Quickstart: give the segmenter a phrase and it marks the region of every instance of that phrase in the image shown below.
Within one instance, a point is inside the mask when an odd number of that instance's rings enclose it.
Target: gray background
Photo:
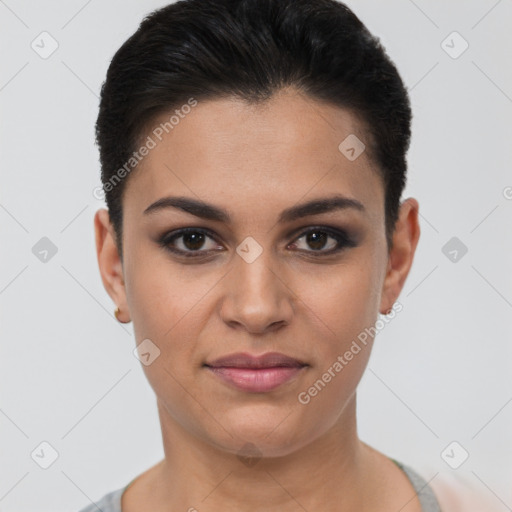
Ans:
[[[113,304],[101,285],[94,248],[93,215],[104,204],[92,194],[100,182],[98,156],[93,137],[100,86],[113,53],[136,28],[144,15],[168,2],[124,0],[0,1],[2,62],[0,67],[1,143],[0,227],[2,243],[0,273],[0,450],[0,511],[75,511],[124,484],[163,457],[154,396],[132,351],[135,346],[131,325],[119,325],[113,317]],[[451,482],[465,485],[488,503],[485,510],[512,511],[512,351],[511,344],[512,290],[511,255],[512,245],[512,123],[512,4],[511,0],[431,1],[394,0],[383,2],[362,0],[346,2],[383,43],[409,87],[414,113],[409,179],[405,196],[415,196],[420,202],[422,234],[414,264],[400,299],[404,309],[379,335],[368,368],[360,386],[358,419],[361,439],[414,468],[435,486]],[[47,469],[42,469],[31,456],[44,440],[58,452],[58,459]],[[60,46],[45,60],[30,45],[46,30]],[[441,250],[453,236],[469,250],[454,263]],[[31,250],[45,236],[59,249],[43,263]],[[452,465],[466,449],[470,457],[456,470],[448,465],[445,448],[456,441],[448,450]],[[458,58],[463,42],[450,34],[456,30],[470,45]],[[463,510],[484,510],[473,504]]]

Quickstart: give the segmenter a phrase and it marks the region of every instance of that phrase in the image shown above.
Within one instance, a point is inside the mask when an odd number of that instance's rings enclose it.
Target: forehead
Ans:
[[[383,188],[381,180],[369,155],[369,144],[359,118],[347,110],[314,100],[294,91],[287,90],[276,94],[269,101],[255,105],[233,98],[198,101],[195,106],[163,113],[154,119],[143,139],[152,146],[130,177],[125,191],[126,207],[142,212],[151,202],[165,195],[177,195],[196,196],[229,209],[238,205],[262,205],[262,199],[266,207],[282,205],[283,199],[296,202],[308,195],[316,197],[323,194],[336,192],[357,198],[364,203],[371,203],[376,211],[383,208]]]

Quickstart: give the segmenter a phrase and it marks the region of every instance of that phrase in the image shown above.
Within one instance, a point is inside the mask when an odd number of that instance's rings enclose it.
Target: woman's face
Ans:
[[[157,397],[162,420],[171,431],[186,431],[203,441],[234,454],[249,442],[263,455],[280,457],[314,441],[354,413],[355,391],[370,356],[371,335],[362,344],[360,334],[376,323],[377,315],[393,305],[403,281],[390,271],[385,233],[384,188],[376,170],[358,141],[367,142],[356,117],[343,110],[320,103],[290,91],[282,92],[260,107],[232,99],[200,102],[168,132],[159,133],[162,140],[149,133],[156,143],[128,179],[123,200],[123,274],[116,283],[105,285],[125,315],[132,318],[137,344],[144,342],[145,373]],[[281,353],[255,368],[239,354],[256,357],[270,353]],[[193,207],[172,207],[172,198],[186,198]],[[305,206],[314,201],[329,201],[324,207]],[[168,113],[155,121],[155,127],[169,119]],[[234,360],[215,363],[218,359],[233,355]],[[188,234],[178,233],[185,228],[191,229]],[[343,356],[352,348],[352,358]]]

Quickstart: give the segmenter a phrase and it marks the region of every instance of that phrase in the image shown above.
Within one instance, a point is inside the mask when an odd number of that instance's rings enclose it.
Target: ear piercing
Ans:
[[[382,312],[380,313],[384,315],[388,315],[393,311],[393,307],[389,307],[385,312]]]
[[[118,322],[123,323],[127,323],[130,321],[123,322],[125,321],[120,320],[119,316],[121,312],[120,308],[118,307],[117,306],[114,312],[115,317]]]

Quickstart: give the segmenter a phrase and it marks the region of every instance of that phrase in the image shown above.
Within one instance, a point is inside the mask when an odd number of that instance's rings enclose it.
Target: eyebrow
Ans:
[[[358,200],[340,195],[333,196],[316,199],[283,210],[279,217],[278,222],[282,223],[291,222],[297,219],[313,215],[317,215],[333,211],[350,209],[365,212],[364,205]],[[200,218],[227,223],[231,223],[231,216],[227,211],[218,207],[200,200],[184,197],[164,197],[153,203],[144,210],[144,215],[154,213],[161,210],[169,208],[179,209]]]

